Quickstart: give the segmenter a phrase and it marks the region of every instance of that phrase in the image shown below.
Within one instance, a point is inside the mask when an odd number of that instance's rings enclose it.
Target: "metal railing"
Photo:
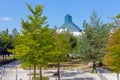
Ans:
[[[5,65],[1,67],[0,68],[0,80],[8,80],[8,77],[12,76],[16,74],[17,74],[16,71],[17,67],[10,65]]]

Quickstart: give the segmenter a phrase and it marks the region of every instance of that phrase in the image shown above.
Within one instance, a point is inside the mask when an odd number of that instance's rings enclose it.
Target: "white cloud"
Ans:
[[[0,19],[0,20],[5,21],[11,21],[13,19],[9,17],[4,17]]]

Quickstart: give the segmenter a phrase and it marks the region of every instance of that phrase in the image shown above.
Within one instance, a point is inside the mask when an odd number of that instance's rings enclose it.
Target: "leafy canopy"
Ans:
[[[42,12],[43,6],[39,5],[36,5],[35,9],[34,9],[28,4],[26,4],[28,8],[32,14],[27,16],[27,20],[23,20],[22,18],[21,27],[22,27],[21,34],[17,35],[16,41],[16,45],[14,50],[12,50],[16,55],[16,56],[18,59],[19,60],[25,63],[26,64],[33,65],[40,64],[38,65],[45,63],[44,56],[45,58],[45,54],[50,53],[48,52],[52,49],[53,39],[51,32],[52,32],[48,27],[46,20],[47,18],[46,16],[42,16]]]
[[[120,72],[120,28],[118,28],[118,29],[114,31],[115,32],[111,34],[108,40],[108,44],[106,48],[106,52],[107,52],[104,58],[103,62],[111,69],[116,72]]]
[[[88,24],[85,20],[83,23],[84,32],[83,30],[82,34],[79,38],[78,44],[78,48],[77,52],[80,58],[81,59],[85,61],[92,61],[99,60],[103,57],[104,53],[104,47],[105,47],[107,43],[107,39],[109,31],[109,29],[108,25],[104,24],[101,22],[99,17],[98,17],[96,12],[93,12],[91,16],[90,17],[90,21]]]

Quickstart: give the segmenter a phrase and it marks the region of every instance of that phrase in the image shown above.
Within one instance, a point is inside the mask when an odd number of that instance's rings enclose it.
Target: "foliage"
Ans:
[[[120,14],[118,14],[114,19],[113,17],[114,22],[110,23],[112,28],[113,28],[111,31],[111,32],[108,39],[108,44],[106,48],[106,52],[107,52],[105,56],[103,61],[104,63],[105,64],[112,70],[117,73],[117,79],[119,80],[119,77],[118,77],[120,70],[120,61],[119,63],[120,57],[120,51],[119,53],[120,49],[120,34],[119,36],[120,32]]]
[[[45,26],[47,17],[43,16],[42,15],[42,10],[43,6],[39,5],[36,6],[34,11],[31,6],[27,4],[29,10],[31,11],[32,15],[29,15],[27,16],[28,20],[24,21],[26,20],[22,20],[21,25],[22,23],[22,31],[21,29],[22,33],[18,35],[17,36],[16,41],[16,45],[14,50],[12,51],[15,52],[18,59],[19,60],[26,63],[33,64],[37,63],[41,61],[42,61],[40,57],[42,57],[44,54],[44,50],[49,47],[48,45],[48,41],[50,37],[51,36],[47,34],[50,34],[50,30],[48,28],[46,24]]]
[[[114,30],[118,30],[116,29],[120,27],[120,15],[118,15],[118,16],[110,18],[110,19],[114,21],[109,23],[111,33],[112,32],[114,32]]]
[[[10,34],[9,33],[8,29],[5,30],[4,29],[1,33],[0,31],[0,55],[4,55],[2,56],[3,58],[3,62],[7,59],[6,56],[7,55],[13,54],[9,52],[8,49],[13,49],[14,47],[13,43],[14,44],[13,42],[15,41],[13,41],[14,39],[12,35]]]
[[[105,64],[112,70],[116,72],[120,72],[120,28],[116,28],[118,29],[114,31],[110,36],[108,40],[108,44],[106,48],[106,52],[107,52],[105,56],[103,61],[104,63]]]
[[[5,30],[0,33],[0,41],[1,39],[0,44],[0,50],[3,51],[3,54],[7,54],[7,48],[12,48],[12,37],[9,33],[8,29]]]
[[[84,31],[83,31],[81,36],[79,37],[78,44],[78,49],[77,51],[80,58],[82,60],[85,62],[85,61],[88,62],[92,61],[93,63],[93,67],[92,72],[96,72],[96,61],[100,60],[99,61],[103,58],[103,57],[105,53],[104,48],[106,47],[107,41],[109,30],[109,29],[108,25],[102,23],[95,12],[93,12],[92,16],[90,18],[90,23],[87,23],[85,20],[83,24]]]
[[[59,33],[53,32],[54,36],[54,48],[53,48],[51,53],[53,54],[48,57],[52,57],[51,60],[51,62],[53,62],[57,63],[58,69],[58,73],[57,71],[58,76],[58,80],[60,80],[60,63],[62,63],[65,59],[66,61],[66,55],[70,53],[71,49],[71,46],[69,42],[69,38],[68,33],[64,32],[63,33]]]
[[[83,24],[84,31],[83,31],[81,36],[79,37],[78,46],[78,54],[80,58],[81,59],[85,61],[92,61],[99,60],[103,57],[104,53],[104,49],[107,43],[107,39],[109,31],[109,27],[105,24],[102,23],[98,17],[96,13],[97,12],[93,12],[92,16],[90,18],[90,23],[87,23],[85,20]]]
[[[48,27],[46,20],[47,18],[46,16],[42,16],[42,12],[43,6],[41,5],[36,5],[35,9],[34,9],[28,4],[26,4],[28,8],[32,14],[27,16],[27,20],[23,20],[22,18],[21,24],[22,30],[21,29],[21,34],[17,35],[16,38],[15,45],[16,43],[15,49],[11,50],[11,51],[15,53],[16,56],[19,61],[24,62],[24,64],[32,66],[34,66],[34,74],[36,73],[36,66],[42,67],[46,62],[47,64],[48,59],[46,58],[53,46],[52,47],[53,41],[52,32]],[[36,75],[34,75],[34,78],[36,80]]]
[[[14,53],[9,52],[8,48],[9,49],[13,49],[14,47],[14,41],[15,39],[12,33],[11,35],[8,30],[8,29],[5,30],[1,31],[0,34],[0,55],[2,55],[2,61],[1,61],[4,65],[7,61],[8,63],[9,58],[8,60],[9,55],[12,55]],[[17,30],[16,31],[17,33]],[[12,59],[13,59],[13,58],[12,57]]]
[[[18,33],[16,28],[15,27],[12,31],[12,34],[10,34],[14,37],[12,38],[15,38],[17,34],[20,34]]]
[[[64,61],[65,58],[68,53],[70,53],[71,49],[71,47],[69,41],[69,37],[68,33],[54,33],[54,48],[52,50],[53,56],[52,54],[53,58],[53,62],[56,62],[60,63],[60,62]]]
[[[77,45],[78,41],[78,37],[76,36],[74,36],[69,33],[69,42],[71,47],[71,51],[69,55],[69,57],[73,58],[71,57],[77,57],[76,52],[77,47],[78,43]]]

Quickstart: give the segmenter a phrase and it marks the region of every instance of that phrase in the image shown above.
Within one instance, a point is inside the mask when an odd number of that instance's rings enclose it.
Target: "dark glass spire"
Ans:
[[[72,22],[72,15],[71,17],[68,13],[65,17],[65,23],[70,22]]]
[[[72,22],[72,16],[68,14],[65,16],[65,22],[62,26],[61,25],[59,29],[66,29],[70,32],[78,32],[82,31],[79,27]]]

